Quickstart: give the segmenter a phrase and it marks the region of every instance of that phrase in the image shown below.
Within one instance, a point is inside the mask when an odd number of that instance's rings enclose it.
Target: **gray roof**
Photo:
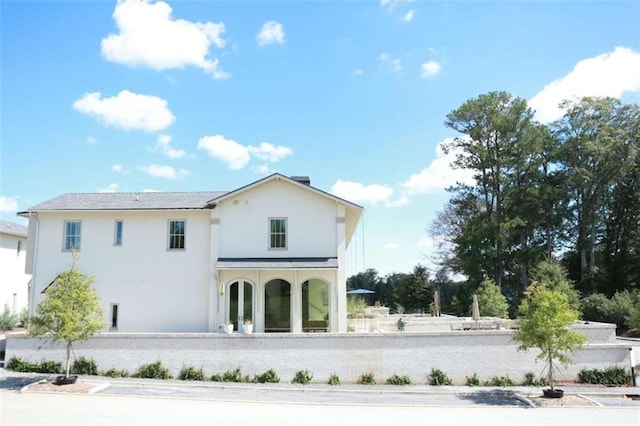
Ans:
[[[27,227],[16,223],[0,220],[0,233],[10,234],[20,236],[26,237],[28,229]]]
[[[203,209],[209,207],[209,202],[227,193],[227,191],[208,191],[204,192],[148,192],[126,193],[70,193],[62,195],[27,209],[24,213],[42,211],[94,210],[151,210],[174,209]]]

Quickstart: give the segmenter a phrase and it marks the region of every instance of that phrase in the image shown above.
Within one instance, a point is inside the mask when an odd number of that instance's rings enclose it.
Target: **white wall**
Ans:
[[[298,370],[308,369],[314,376],[314,382],[326,382],[331,374],[338,374],[343,383],[356,382],[362,373],[373,372],[380,383],[393,374],[408,375],[415,384],[425,384],[427,375],[433,367],[441,369],[459,385],[465,384],[467,377],[477,372],[481,380],[487,380],[494,376],[507,376],[520,383],[527,372],[542,373],[543,365],[535,360],[537,351],[519,352],[511,337],[512,331],[474,332],[459,331],[442,333],[344,333],[243,335],[205,334],[105,334],[75,346],[75,355],[95,359],[100,370],[115,368],[134,372],[140,365],[160,360],[176,377],[183,366],[202,367],[208,376],[241,367],[242,373],[252,376],[273,368],[284,382],[289,382]],[[575,363],[558,376],[559,380],[575,380],[579,371],[584,368],[630,367],[630,346],[610,343],[588,344],[574,356]],[[7,338],[7,360],[14,356],[33,361],[65,359],[63,345],[45,345],[38,351],[42,341],[11,333]]]
[[[209,260],[210,218],[209,211],[128,211],[122,212],[39,213],[40,226],[35,278],[35,305],[45,298],[41,292],[59,273],[69,269],[73,261],[71,253],[63,251],[64,220],[82,220],[82,232],[81,249],[77,254],[76,267],[84,273],[95,277],[94,285],[98,290],[105,317],[105,323],[110,321],[110,304],[119,303],[118,331],[177,331],[190,332],[207,331],[209,280],[210,273]],[[185,250],[167,250],[168,224],[169,219],[186,219],[186,237]],[[123,219],[123,243],[121,247],[114,246],[114,219]]]
[[[22,236],[4,233],[0,233],[0,311],[4,309],[5,305],[17,313],[27,306],[28,300],[28,286],[31,276],[25,273],[25,265],[27,245],[27,238]],[[19,253],[17,249],[19,240],[21,248]]]
[[[272,180],[252,189],[240,192],[237,196],[224,200],[219,207],[220,229],[220,257],[336,257],[336,214],[335,201],[319,195],[284,180]],[[286,250],[269,250],[269,218],[278,218],[287,217],[287,230],[288,246]]]

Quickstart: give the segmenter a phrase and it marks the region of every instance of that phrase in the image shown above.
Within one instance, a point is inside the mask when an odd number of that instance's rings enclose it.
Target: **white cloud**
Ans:
[[[550,122],[562,117],[563,111],[557,106],[564,100],[570,100],[588,96],[607,96],[619,98],[626,92],[636,92],[640,90],[640,52],[636,52],[629,48],[623,47],[616,47],[613,51],[579,61],[570,73],[546,85],[543,90],[530,99],[528,103],[530,107],[536,111],[536,119],[542,122]]]
[[[212,136],[205,136],[199,140],[197,148],[205,150],[209,156],[225,161],[230,169],[237,170],[244,168],[250,162],[250,154],[248,148],[231,139],[228,139],[221,135],[216,135]]]
[[[119,164],[114,164],[111,168],[111,170],[117,173],[122,173],[123,171],[123,166]]]
[[[154,189],[146,188],[141,191],[144,193],[148,193],[161,192],[161,191]]]
[[[416,247],[428,249],[433,249],[437,246],[433,238],[427,237],[422,237],[417,241],[416,246]]]
[[[100,92],[87,93],[73,103],[73,107],[80,112],[96,118],[105,124],[128,130],[132,129],[153,132],[165,129],[175,121],[175,116],[167,107],[167,102],[159,97],[133,93],[127,90],[123,90],[118,95],[108,98],[102,98]]]
[[[390,243],[385,244],[383,248],[387,250],[395,250],[399,249],[399,244],[398,244],[394,242],[390,242]]]
[[[381,203],[385,204],[389,202],[394,192],[393,188],[386,185],[375,184],[369,185],[364,185],[358,182],[346,181],[339,179],[333,186],[330,192],[335,195],[355,203],[377,205]]]
[[[399,72],[403,71],[403,67],[400,59],[394,59],[392,65],[392,71],[395,72]]]
[[[285,35],[282,24],[275,21],[267,21],[262,27],[260,31],[257,36],[258,45],[263,46],[273,44],[283,44],[285,41]]]
[[[164,134],[160,134],[157,138],[156,145],[155,149],[161,152],[169,158],[172,159],[178,159],[183,158],[187,155],[186,151],[171,148],[169,145],[171,141],[171,136]]]
[[[222,49],[226,44],[222,38],[225,28],[224,24],[208,22],[201,23],[171,18],[172,9],[167,3],[160,1],[152,3],[148,0],[119,0],[116,6],[113,15],[119,32],[110,34],[101,41],[101,53],[106,60],[131,66],[144,66],[157,70],[161,70],[196,66],[215,78],[225,78],[231,75],[220,69],[219,60],[209,58],[209,50],[212,45]]]
[[[431,60],[421,65],[421,71],[422,77],[426,79],[432,77],[433,77],[440,73],[441,69],[441,68],[440,64],[435,61]]]
[[[117,191],[118,185],[117,183],[111,183],[106,187],[98,190],[99,193],[113,193]]]
[[[358,68],[354,70],[353,70],[351,74],[351,75],[356,77],[361,76],[365,73],[364,72],[362,69]]]
[[[271,162],[276,162],[288,156],[293,154],[293,150],[287,147],[274,145],[267,142],[263,142],[258,146],[245,146],[231,139],[228,139],[221,135],[215,135],[202,137],[198,142],[198,149],[202,149],[206,151],[209,156],[226,162],[230,169],[237,170],[244,168],[250,161],[252,156],[261,160]],[[265,169],[266,165],[257,168],[257,170]]]
[[[421,193],[434,193],[443,191],[448,187],[458,182],[471,184],[474,183],[473,176],[473,172],[467,169],[453,169],[450,164],[455,160],[456,153],[452,151],[445,155],[442,149],[442,145],[452,141],[449,137],[436,146],[436,156],[428,166],[418,173],[411,175],[409,179],[403,183],[401,185],[406,196],[409,196]]]
[[[390,55],[388,53],[384,52],[383,52],[379,54],[378,59],[378,60],[382,62],[386,61],[390,59]]]
[[[250,154],[262,160],[272,162],[276,162],[288,156],[293,154],[293,152],[290,148],[282,146],[275,146],[267,142],[263,142],[257,147],[249,146],[248,149]]]
[[[402,19],[407,22],[411,21],[413,19],[414,15],[414,10],[409,10],[403,17]]]
[[[18,204],[17,199],[16,197],[0,196],[0,212],[13,212],[18,210]]]
[[[91,145],[93,144],[97,144],[98,142],[98,140],[94,137],[90,136],[86,138],[86,143]]]
[[[153,177],[160,177],[174,180],[189,175],[189,171],[185,169],[180,169],[178,170],[171,166],[163,165],[152,164],[148,166],[138,166],[139,170]]]

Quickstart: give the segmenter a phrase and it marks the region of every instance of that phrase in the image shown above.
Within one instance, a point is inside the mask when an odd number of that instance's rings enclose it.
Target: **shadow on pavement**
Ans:
[[[477,391],[478,392],[456,395],[460,399],[470,401],[478,405],[501,406],[519,406],[526,407],[530,406],[520,399],[514,392],[510,391],[499,390],[495,390]]]
[[[46,378],[46,376],[39,377],[0,377],[0,389],[7,390],[19,390],[25,386]]]

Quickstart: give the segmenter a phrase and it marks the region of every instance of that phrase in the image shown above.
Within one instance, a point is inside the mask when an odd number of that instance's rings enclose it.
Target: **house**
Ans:
[[[27,268],[32,273],[33,290],[30,302],[30,315],[44,297],[43,290],[55,280],[58,274],[75,264],[81,271],[94,277],[109,330],[123,332],[213,332],[221,330],[224,323],[233,322],[235,331],[243,332],[245,321],[252,321],[255,332],[346,332],[346,295],[345,252],[363,212],[362,207],[313,187],[307,177],[287,177],[276,173],[233,191],[162,193],[101,193],[65,194],[35,206],[18,214],[29,219],[29,242],[32,250],[28,251]]]
[[[27,305],[29,287],[30,275],[25,273],[25,266],[27,242],[27,227],[16,223],[0,220],[0,310],[7,306],[12,312],[17,313],[24,309]]]

